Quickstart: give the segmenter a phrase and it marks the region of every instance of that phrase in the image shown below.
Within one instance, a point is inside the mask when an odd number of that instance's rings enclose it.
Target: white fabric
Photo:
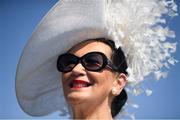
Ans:
[[[171,56],[172,53],[176,51],[176,43],[171,43],[166,41],[166,37],[175,37],[174,33],[167,28],[163,28],[160,24],[165,23],[165,19],[161,18],[163,14],[170,14],[172,16],[176,16],[176,6],[173,1],[160,0],[61,0],[53,7],[38,25],[24,49],[18,65],[16,77],[16,92],[18,101],[22,109],[27,113],[34,116],[42,116],[59,110],[63,111],[67,106],[64,99],[61,84],[61,74],[56,69],[56,62],[58,55],[65,52],[74,45],[84,40],[96,38],[106,38],[113,39],[118,47],[121,46],[127,58],[128,66],[129,66],[128,71],[130,75],[128,79],[129,83],[135,85],[144,80],[144,77],[152,73],[154,73],[158,78],[164,75],[160,68],[167,67],[169,63],[173,65],[176,61]],[[148,91],[147,90],[148,95],[152,94]]]

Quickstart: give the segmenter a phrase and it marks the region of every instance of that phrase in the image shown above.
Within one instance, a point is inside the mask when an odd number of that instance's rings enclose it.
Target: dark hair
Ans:
[[[124,53],[121,48],[122,47],[116,48],[114,41],[107,39],[103,38],[99,38],[95,40],[98,40],[96,41],[102,42],[106,44],[111,47],[112,51],[112,62],[113,64],[116,68],[116,72],[123,73],[127,75],[128,75],[127,71],[126,71],[128,66],[127,65],[126,59]],[[120,94],[121,95],[116,96],[113,100],[111,106],[111,113],[112,117],[114,117],[119,113],[126,102],[128,97],[127,98],[127,94],[125,90],[123,89]]]

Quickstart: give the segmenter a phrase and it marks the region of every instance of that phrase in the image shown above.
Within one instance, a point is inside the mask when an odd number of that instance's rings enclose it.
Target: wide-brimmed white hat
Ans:
[[[16,93],[19,104],[24,111],[30,115],[37,116],[42,116],[57,111],[63,111],[67,106],[65,102],[61,82],[61,73],[58,72],[56,68],[56,63],[58,55],[62,54],[76,44],[88,39],[99,38],[107,38],[115,41],[116,46],[122,48],[127,58],[129,68],[128,69],[129,74],[128,83],[135,85],[144,80],[144,77],[152,73],[154,73],[158,78],[165,75],[160,68],[168,67],[168,64],[174,64],[175,61],[171,55],[176,50],[176,43],[167,42],[166,37],[174,37],[174,33],[166,27],[165,28],[161,26],[165,21],[162,15],[168,14],[172,16],[176,16],[176,4],[172,1],[160,0],[162,1],[152,0],[78,0],[61,0],[51,9],[38,25],[25,47],[19,62],[16,75]]]

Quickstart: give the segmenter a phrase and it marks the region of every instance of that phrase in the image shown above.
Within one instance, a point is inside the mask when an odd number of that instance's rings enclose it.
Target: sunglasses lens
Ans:
[[[78,59],[75,55],[69,54],[63,54],[64,55],[60,55],[58,58],[57,65],[57,69],[62,72],[68,72],[72,70],[76,65],[78,63]]]
[[[102,55],[98,53],[90,53],[88,54],[87,54],[83,57],[82,62],[83,62],[83,66],[88,70],[92,71],[96,71],[100,70],[103,66],[104,64],[104,60]]]

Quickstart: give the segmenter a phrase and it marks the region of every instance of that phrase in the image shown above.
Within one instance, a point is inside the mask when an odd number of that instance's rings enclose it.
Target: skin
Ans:
[[[110,120],[113,119],[111,115],[111,103],[114,97],[115,96],[119,95],[126,83],[126,75],[122,73],[121,74],[113,72],[110,68],[106,67],[102,71],[98,72],[94,72],[86,70],[83,66],[79,63],[73,70],[67,73],[63,73],[62,76],[62,81],[64,93],[66,99],[72,109],[74,119],[106,119]],[[95,51],[101,52],[105,54],[108,58],[109,59],[111,58],[112,52],[111,48],[107,45],[101,42],[100,42],[92,40],[91,41],[87,41],[74,46],[69,52],[76,55],[80,57],[87,53]],[[89,82],[94,85],[87,87],[76,90],[72,90],[69,86],[69,82],[73,80],[81,80]],[[115,89],[115,92],[112,92],[112,89]]]

